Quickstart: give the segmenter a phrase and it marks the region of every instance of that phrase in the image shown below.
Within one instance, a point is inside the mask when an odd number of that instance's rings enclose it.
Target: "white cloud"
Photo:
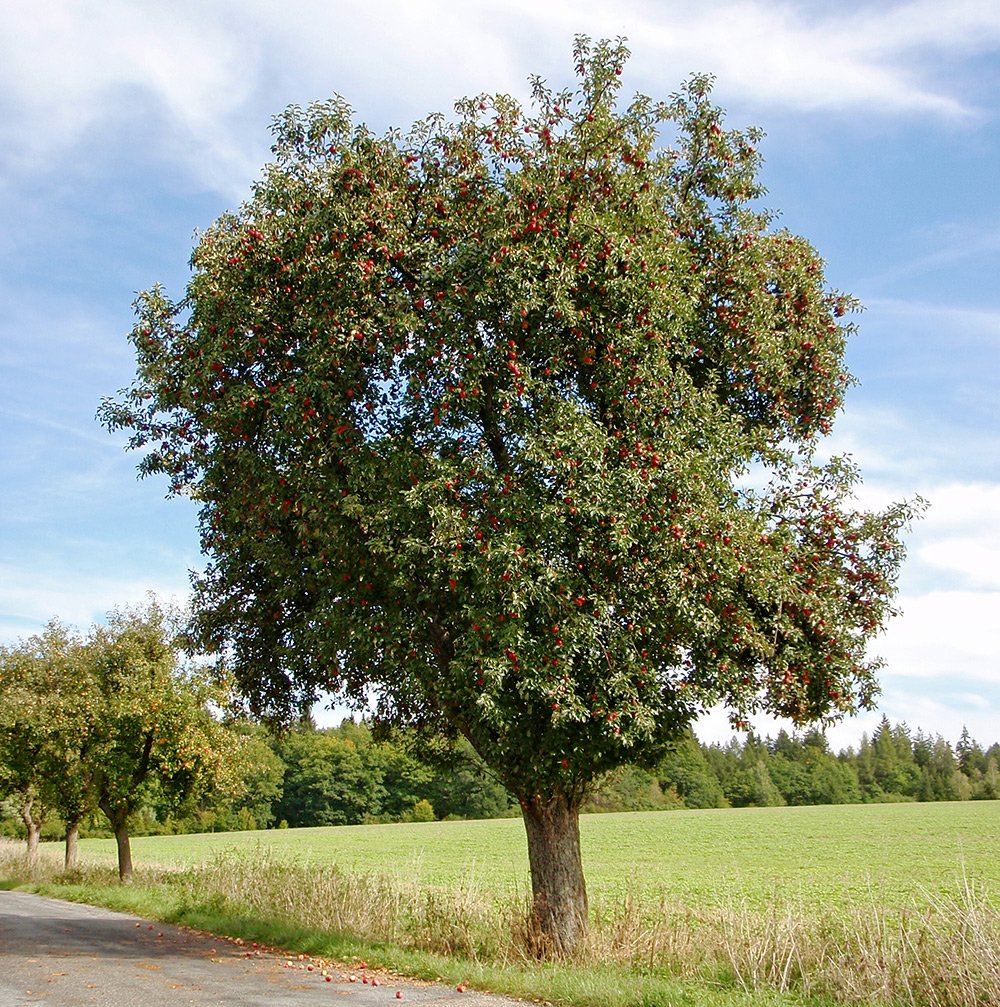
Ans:
[[[170,141],[196,143],[211,159],[228,163],[239,159],[239,151],[229,148],[219,127],[245,100],[257,75],[255,66],[247,66],[246,50],[209,5],[196,19],[182,9],[133,4],[125,0],[102,0],[98,4],[56,0],[27,8],[7,19],[7,44],[0,81],[13,102],[12,113],[19,143],[6,155],[18,157],[22,167],[32,167],[54,150],[101,132],[118,118],[141,120],[161,114],[169,124]]]
[[[932,505],[914,533],[911,554],[911,561],[929,569],[927,574],[970,589],[980,588],[989,591],[1000,591],[1000,484],[950,484],[937,487],[932,492]]]
[[[39,632],[50,619],[57,618],[64,623],[84,630],[91,624],[102,622],[110,610],[144,603],[150,591],[164,602],[175,601],[180,605],[186,604],[189,596],[189,585],[182,569],[178,569],[178,577],[120,577],[113,574],[81,573],[69,570],[58,571],[48,568],[43,571],[0,563],[0,641],[10,644]]]
[[[933,591],[917,597],[901,597],[900,602],[904,615],[890,623],[885,635],[871,648],[884,658],[893,676],[898,677],[986,683],[994,688],[1000,688],[1000,641],[997,630],[1000,625],[1000,591]]]
[[[569,80],[569,41],[576,32],[629,36],[635,55],[631,73],[637,86],[659,93],[671,90],[694,69],[715,72],[725,93],[772,107],[964,116],[973,110],[966,92],[952,85],[946,68],[1000,42],[1000,13],[993,3],[867,5],[827,12],[810,5],[755,2],[712,2],[696,6],[647,2],[514,3],[388,0],[376,6],[305,0],[276,5],[267,0],[219,0],[208,4],[183,0],[161,7],[120,0],[49,0],[5,15],[6,51],[0,65],[0,89],[7,94],[5,157],[24,172],[116,125],[127,124],[137,139],[210,186],[226,192],[245,192],[267,146],[265,123],[289,101],[306,101],[340,91],[363,107],[363,117],[391,108],[393,125],[407,125],[398,115],[448,109],[453,98],[482,89],[524,90],[526,73],[538,71]]]

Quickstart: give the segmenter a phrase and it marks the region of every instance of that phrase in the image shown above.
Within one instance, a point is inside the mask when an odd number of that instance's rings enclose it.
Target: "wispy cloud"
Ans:
[[[894,676],[912,678],[941,678],[988,683],[994,688],[1000,686],[1000,666],[996,661],[996,627],[1000,622],[1000,591],[940,590],[913,597],[904,596],[899,600],[904,616],[891,624],[884,637],[877,641],[872,649],[885,659]]]
[[[961,93],[955,93],[924,64],[928,53],[947,58],[980,48],[986,38],[1000,38],[1000,18],[984,5],[962,4],[934,9],[923,3],[826,8],[811,4],[722,2],[698,6],[681,14],[676,6],[661,20],[652,10],[640,36],[645,42],[642,63],[669,53],[672,65],[691,65],[715,73],[726,88],[748,102],[802,110],[849,110],[861,115],[929,113],[948,118],[969,116],[975,109]]]
[[[913,236],[918,250],[889,267],[866,278],[864,282],[865,287],[876,291],[895,281],[928,275],[967,262],[983,263],[1000,257],[1000,221],[976,219],[970,221],[952,221],[945,225],[930,229],[916,229]],[[900,303],[877,296],[863,299],[870,308],[882,304],[891,308]]]
[[[898,299],[873,296],[865,301],[867,309],[892,317],[920,323],[922,327],[931,328],[938,334],[945,328],[950,336],[964,339],[987,337],[996,341],[995,346],[1000,350],[1000,307],[990,307],[984,308],[914,299]],[[1000,236],[989,235],[986,239],[1000,251]],[[961,260],[957,255],[950,259],[949,265]]]
[[[209,182],[255,170],[260,158],[246,161],[246,153],[235,139],[230,123],[247,101],[259,77],[252,34],[228,29],[224,17],[233,13],[228,4],[200,5],[181,3],[160,7],[113,0],[94,2],[55,0],[7,15],[5,59],[0,63],[0,82],[9,99],[7,128],[20,142],[5,149],[8,172],[33,171],[67,148],[99,144],[102,136],[125,124],[142,144],[162,145],[160,153],[193,169],[193,160],[203,158],[199,173]],[[245,25],[246,19],[236,14],[236,23]]]

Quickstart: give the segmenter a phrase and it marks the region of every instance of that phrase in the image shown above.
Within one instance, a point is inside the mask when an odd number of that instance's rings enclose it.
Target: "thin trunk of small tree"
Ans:
[[[526,829],[532,888],[531,933],[534,953],[543,957],[565,957],[572,953],[587,930],[588,906],[582,864],[579,833],[579,805],[564,794],[560,793],[546,799],[536,798],[521,801],[522,815]]]
[[[129,812],[127,808],[113,807],[102,801],[100,806],[111,826],[116,839],[119,877],[121,883],[126,884],[132,880],[133,870],[130,843],[130,837],[127,822]]]
[[[78,858],[78,848],[79,828],[80,818],[67,820],[66,825],[64,870],[68,872],[77,866]]]
[[[39,857],[40,836],[44,815],[35,811],[35,799],[29,796],[25,798],[20,807],[20,814],[26,829],[27,835],[26,866],[30,876],[34,877],[38,867]]]
[[[133,870],[130,846],[130,838],[126,821],[114,825],[114,831],[117,847],[119,879],[124,885],[132,881]]]

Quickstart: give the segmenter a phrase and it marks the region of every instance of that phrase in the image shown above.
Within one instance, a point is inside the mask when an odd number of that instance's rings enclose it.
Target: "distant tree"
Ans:
[[[732,779],[738,771],[742,754],[742,746],[738,737],[734,736],[724,745],[717,743],[703,747],[702,751],[706,761],[713,774],[719,782],[725,796],[731,788]]]
[[[345,718],[335,732],[338,738],[355,746],[359,754],[365,773],[371,780],[377,795],[367,814],[370,818],[387,821],[399,821],[412,817],[414,805],[428,798],[435,773],[435,760],[412,732],[402,731],[381,731],[377,737],[366,722]]]
[[[774,755],[782,755],[795,762],[801,758],[803,745],[801,740],[784,729],[780,729],[775,739],[769,742],[768,747],[769,752]]]
[[[203,233],[185,298],[174,304],[157,288],[138,300],[136,382],[100,413],[110,429],[131,428],[143,472],[166,474],[172,492],[198,499],[206,568],[197,579],[198,639],[220,650],[259,712],[284,717],[330,688],[381,719],[465,737],[516,798],[525,820],[539,949],[571,951],[584,931],[588,908],[579,846],[578,813],[594,780],[619,765],[654,765],[704,708],[723,703],[739,725],[760,709],[802,722],[835,718],[872,704],[877,666],[864,647],[890,614],[910,505],[873,513],[855,509],[856,469],[844,458],[823,462],[816,446],[840,409],[850,378],[843,365],[851,299],[827,288],[817,252],[760,209],[758,131],[726,130],[705,76],[694,77],[669,101],[620,97],[625,45],[576,40],[577,91],[555,91],[536,78],[528,112],[508,95],[460,101],[454,121],[432,116],[408,133],[377,136],[355,122],[342,99],[288,111],[276,121],[275,157],[247,202]]]
[[[733,807],[755,806],[760,807],[785,805],[786,801],[772,778],[769,766],[772,760],[768,746],[764,740],[750,732],[741,746],[735,745],[738,754],[735,770],[730,773],[724,784],[724,796]]]
[[[735,807],[760,807],[783,806],[786,802],[781,792],[772,779],[766,758],[759,756],[742,765],[730,782],[725,795],[730,804]]]
[[[267,731],[261,725],[244,721],[223,722],[225,730],[235,735],[236,744],[230,757],[231,763],[221,787],[217,785],[206,787],[197,797],[196,817],[216,831],[267,829],[276,822],[275,808],[281,796],[286,767],[274,750]]]
[[[964,725],[960,737],[955,749],[959,770],[971,781],[979,779],[986,767],[987,757],[981,745],[972,736]]]
[[[913,759],[918,768],[922,770],[930,764],[933,753],[933,745],[934,739],[926,735],[919,729],[913,734],[912,743],[912,747]]]
[[[26,831],[26,863],[29,873],[33,874],[38,864],[40,836],[47,812],[40,795],[41,783],[40,752],[43,742],[38,733],[26,723],[19,708],[23,694],[18,686],[12,686],[8,660],[5,653],[2,687],[0,691],[0,796],[4,796],[17,810],[18,816]]]
[[[721,784],[709,764],[695,736],[689,729],[678,741],[674,747],[661,761],[656,770],[661,789],[667,793],[672,787],[687,808],[711,808],[724,806],[726,802]]]
[[[668,807],[678,807],[683,804],[676,793],[664,793],[655,774],[636,765],[623,765],[611,770],[595,781],[582,808],[586,812],[613,812],[661,810]]]
[[[426,798],[422,798],[413,803],[412,807],[404,815],[401,820],[411,822],[430,822],[436,819],[435,811],[432,804]]]
[[[877,801],[881,792],[875,777],[875,766],[873,745],[870,737],[865,732],[862,736],[855,762],[857,772],[862,793],[862,799],[867,802]]]
[[[872,784],[868,791],[870,799],[883,800],[889,797],[916,799],[920,790],[920,772],[913,755],[909,731],[906,725],[893,726],[884,715],[872,737],[871,746],[871,760]]]
[[[311,826],[357,824],[377,815],[384,795],[381,780],[370,772],[355,741],[339,736],[335,730],[308,730],[297,729],[283,738],[278,748],[278,753],[286,768],[280,798],[275,807],[276,816],[292,826]]]
[[[995,755],[988,754],[982,778],[972,796],[977,799],[987,799],[991,800],[1000,798],[1000,759]]]
[[[441,768],[431,784],[432,800],[438,818],[454,817],[476,819],[505,817],[519,809],[509,792],[500,782],[496,775],[488,770],[466,740],[462,737],[455,747],[454,758],[449,760],[446,768]]]
[[[804,746],[802,761],[808,775],[807,796],[809,804],[841,804],[856,803],[861,800],[861,791],[856,771],[849,761],[836,758],[829,750],[825,737],[815,732],[807,734]]]
[[[782,796],[782,803],[796,806],[814,803],[810,770],[805,764],[804,753],[800,751],[798,759],[783,753],[772,754],[766,761],[769,777]]]

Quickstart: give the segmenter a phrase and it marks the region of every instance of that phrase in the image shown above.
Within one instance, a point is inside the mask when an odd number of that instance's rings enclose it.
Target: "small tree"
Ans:
[[[0,792],[11,799],[26,829],[26,863],[29,873],[33,874],[38,864],[40,834],[45,815],[39,792],[41,778],[39,754],[43,740],[34,718],[27,715],[28,678],[24,663],[16,653],[4,648],[0,653]]]
[[[21,816],[27,828],[29,868],[33,869],[37,859],[39,833],[46,813],[54,812],[64,820],[66,828],[65,867],[70,870],[77,860],[77,840],[80,822],[94,806],[87,757],[93,708],[84,641],[77,635],[53,619],[42,633],[0,653],[0,776],[8,775],[8,786],[19,794]]]
[[[79,824],[85,815],[99,807],[107,816],[117,838],[120,878],[128,881],[132,873],[128,820],[155,782],[159,795],[179,802],[203,781],[217,781],[225,788],[239,785],[232,779],[232,754],[241,741],[212,719],[207,703],[219,693],[203,676],[180,664],[169,613],[153,601],[144,609],[112,613],[107,626],[93,628],[85,639],[54,620],[38,635],[0,653],[0,776],[19,799],[22,818],[28,828],[29,864],[37,860],[38,835],[46,812],[57,812],[66,822],[66,868],[75,866]]]
[[[142,804],[149,786],[155,783],[159,797],[181,801],[204,781],[229,781],[234,763],[228,750],[240,740],[213,718],[208,704],[219,696],[201,672],[180,662],[176,633],[170,614],[153,600],[145,608],[112,612],[106,627],[95,627],[89,640],[92,682],[97,698],[91,732],[92,742],[88,758],[96,804],[108,819],[116,839],[120,880],[129,882],[133,873],[128,819]]]
[[[556,91],[535,79],[530,111],[503,94],[463,100],[452,122],[438,116],[381,137],[356,124],[342,99],[286,111],[275,123],[275,157],[246,205],[221,217],[197,244],[186,298],[174,304],[156,287],[137,301],[135,383],[100,411],[109,429],[130,428],[143,473],[165,473],[173,492],[197,498],[207,567],[196,580],[199,640],[221,651],[258,712],[283,716],[330,688],[388,720],[464,737],[518,799],[526,825],[539,948],[569,952],[586,926],[587,905],[578,838],[578,809],[595,777],[626,762],[653,764],[704,708],[724,702],[739,726],[759,709],[804,721],[834,719],[873,703],[876,667],[864,647],[889,615],[909,505],[869,514],[851,504],[857,471],[843,458],[820,464],[815,453],[851,382],[842,362],[852,300],[826,288],[820,257],[805,240],[777,229],[758,203],[759,132],[726,129],[705,77],[695,77],[671,100],[620,99],[625,44],[577,39],[577,91]]]

